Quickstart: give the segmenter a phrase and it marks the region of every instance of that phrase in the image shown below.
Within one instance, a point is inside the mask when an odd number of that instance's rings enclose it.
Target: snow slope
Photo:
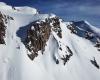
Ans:
[[[20,37],[18,37],[16,33],[17,33],[20,28],[25,26],[29,24],[34,21],[39,20],[44,20],[45,18],[54,17],[52,13],[52,15],[48,14],[38,14],[37,10],[33,8],[34,9],[27,7],[14,7],[19,10],[18,11],[14,10],[11,6],[9,6],[4,3],[0,3],[0,10],[2,13],[3,14],[11,16],[15,20],[12,20],[8,19],[7,22],[9,23],[5,24],[7,27],[6,31],[6,35],[5,40],[6,44],[0,44],[0,80],[100,80],[100,69],[96,68],[91,62],[90,60],[94,60],[94,56],[95,57],[97,64],[100,65],[100,52],[95,48],[93,43],[91,41],[79,36],[75,34],[70,33],[70,30],[65,26],[70,24],[70,22],[64,23],[66,22],[60,21],[60,24],[62,32],[62,38],[59,38],[55,32],[53,31],[52,31],[48,41],[47,40],[47,45],[45,48],[44,55],[40,54],[41,52],[42,51],[37,52],[39,53],[39,56],[37,57],[32,61],[29,59],[27,55],[28,51],[25,47],[25,46],[21,41]],[[73,53],[72,57],[69,60],[66,64],[67,65],[63,65],[63,60],[62,60],[59,58],[66,54],[66,46],[69,46]],[[53,56],[57,56],[55,57],[59,60],[59,64],[56,64],[54,61]],[[95,30],[90,26],[93,30],[94,31],[96,31],[96,34],[100,35],[99,33],[100,29]],[[24,32],[20,34],[25,35],[24,31],[25,32],[27,30],[23,30],[23,31]],[[59,46],[61,46],[62,50],[63,51],[59,50]]]

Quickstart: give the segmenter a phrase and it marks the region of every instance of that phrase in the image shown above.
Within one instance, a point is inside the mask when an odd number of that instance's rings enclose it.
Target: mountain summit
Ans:
[[[35,8],[27,7],[28,6],[20,7],[13,7],[1,2],[0,5],[0,80],[68,80],[100,80],[100,29],[93,26],[89,23],[86,21],[77,21],[65,22],[59,17],[53,14],[40,14]]]

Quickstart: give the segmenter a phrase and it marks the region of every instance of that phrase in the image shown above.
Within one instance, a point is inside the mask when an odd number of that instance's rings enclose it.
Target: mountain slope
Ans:
[[[9,6],[4,3],[0,3],[0,7],[1,14],[7,16],[3,18],[3,22],[6,27],[5,31],[6,29],[5,37],[3,37],[5,44],[0,44],[0,80],[67,80],[65,79],[72,80],[100,80],[100,71],[99,67],[100,63],[100,29],[95,28],[90,25],[85,21],[75,22],[64,22],[58,17],[53,14],[39,14],[36,9],[27,7],[13,7]],[[5,22],[6,19],[6,24]],[[33,56],[36,55],[35,57]]]

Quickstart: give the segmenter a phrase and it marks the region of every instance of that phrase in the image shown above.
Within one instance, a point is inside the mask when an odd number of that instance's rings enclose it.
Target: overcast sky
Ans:
[[[79,21],[80,20],[86,20],[90,22],[91,24],[100,28],[100,0],[0,0],[1,2],[5,2],[10,5],[17,6],[29,6],[37,8],[41,13],[54,13],[62,18],[66,21],[70,21],[75,20]]]

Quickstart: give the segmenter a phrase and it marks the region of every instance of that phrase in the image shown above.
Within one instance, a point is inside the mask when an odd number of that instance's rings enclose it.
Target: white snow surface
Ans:
[[[37,10],[35,8],[27,7],[29,6],[26,6],[22,7],[15,7],[16,10],[20,12],[26,14],[24,13],[29,14],[38,14]]]
[[[9,6],[4,3],[0,3],[0,10],[3,14],[8,15],[14,18],[14,20],[9,20],[8,18],[8,23],[6,24],[7,28],[6,31],[6,35],[5,42],[6,40],[6,45],[1,45],[0,43],[0,80],[100,80],[100,69],[98,69],[89,61],[94,59],[93,58],[94,56],[99,66],[100,64],[100,52],[98,51],[97,50],[90,41],[71,33],[70,32],[67,28],[65,23],[64,22],[60,22],[61,27],[62,31],[62,37],[61,39],[52,31],[49,39],[45,48],[45,51],[43,55],[39,52],[40,53],[39,56],[34,59],[34,61],[32,61],[28,58],[27,54],[28,52],[24,45],[16,34],[19,28],[27,25],[30,23],[39,19],[44,19],[50,17],[49,14],[37,14],[37,10],[31,12],[34,14],[32,14],[28,13],[30,9],[29,7],[19,7],[17,8],[21,11],[19,12],[17,12],[12,9],[11,6]],[[73,52],[73,56],[70,59],[66,64],[64,67],[63,63],[56,64],[53,60],[52,56],[55,55],[59,58],[60,55],[61,57],[64,53],[65,55],[65,46],[69,46]],[[57,41],[62,47],[62,52],[58,50],[58,48]],[[63,62],[61,59],[60,62]],[[68,24],[70,24],[69,21]],[[60,41],[61,43],[58,42]],[[54,38],[55,36],[55,40]],[[23,12],[24,11],[26,12]]]

